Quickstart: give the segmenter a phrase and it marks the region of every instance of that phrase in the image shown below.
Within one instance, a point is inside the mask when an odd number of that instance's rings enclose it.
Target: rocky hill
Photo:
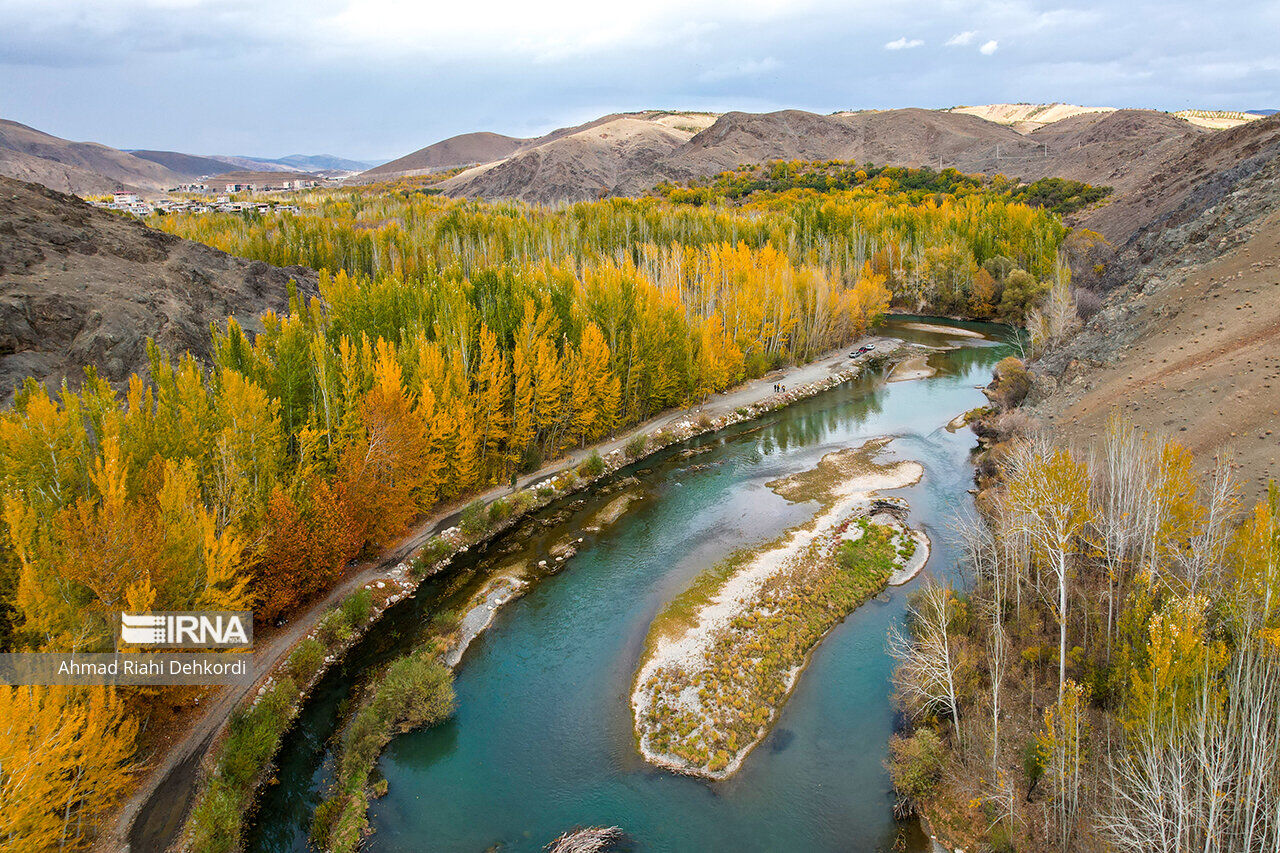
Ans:
[[[619,194],[626,178],[635,174],[652,175],[657,162],[677,149],[694,135],[690,132],[639,118],[620,117],[563,135],[524,150],[504,160],[466,171],[438,185],[450,195],[496,198],[517,198],[536,202],[581,201]]]
[[[1111,412],[1119,410],[1142,429],[1179,439],[1208,467],[1216,454],[1231,458],[1248,500],[1262,497],[1267,479],[1280,477],[1280,254],[1280,116],[1199,137],[1142,188],[1116,202],[1144,221],[1116,251],[1113,288],[1102,308],[1072,340],[1047,354],[1035,367],[1042,377],[1038,413],[1062,435],[1082,440],[1101,433]]]
[[[0,120],[0,174],[36,182],[57,190],[84,195],[107,193],[120,189],[158,190],[180,183],[183,177],[160,164],[98,143],[69,141],[12,121]]]
[[[1185,153],[1196,140],[1210,133],[1167,114],[1148,110],[1082,112],[1062,117],[1029,133],[975,115],[940,110],[904,109],[819,115],[793,109],[763,114],[732,112],[689,126],[654,113],[612,117],[531,141],[498,162],[481,165],[440,184],[447,195],[521,199],[536,202],[577,201],[608,195],[643,195],[662,181],[685,182],[748,164],[781,159],[825,160],[834,159],[907,166],[954,167],[966,172],[1008,175],[1027,179],[1054,176],[1113,186],[1117,200],[1140,188]],[[1082,217],[1081,223],[1114,241],[1124,241],[1146,221],[1131,208],[1107,205]]]
[[[209,356],[209,324],[234,316],[251,330],[261,329],[257,315],[269,308],[281,310],[287,306],[288,282],[294,280],[302,294],[316,294],[316,273],[304,267],[279,268],[230,256],[217,250],[150,229],[133,218],[94,208],[78,199],[35,184],[0,177],[0,397],[8,398],[16,385],[28,374],[53,386],[65,379],[74,386],[80,383],[83,365],[91,365],[114,384],[124,383],[132,372],[146,372],[145,338],[152,337],[169,353],[191,352],[203,360]]]

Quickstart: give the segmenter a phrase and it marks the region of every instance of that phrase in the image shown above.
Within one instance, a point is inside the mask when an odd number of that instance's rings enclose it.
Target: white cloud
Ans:
[[[988,56],[994,54],[998,48],[998,42],[994,39],[986,42],[979,47],[979,52]]]
[[[966,46],[972,43],[977,34],[976,31],[969,30],[957,33],[945,42],[946,46]]]
[[[920,39],[907,39],[905,36],[893,41],[888,42],[884,45],[884,49],[889,50],[898,50],[909,49],[919,47],[925,43]]]

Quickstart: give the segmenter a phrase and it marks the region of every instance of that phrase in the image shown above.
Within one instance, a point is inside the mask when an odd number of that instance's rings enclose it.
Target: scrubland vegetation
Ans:
[[[761,737],[794,683],[794,677],[819,639],[861,603],[884,588],[910,540],[894,528],[859,517],[830,537],[816,538],[802,553],[791,556],[793,566],[770,578],[749,606],[738,611],[691,665],[677,661],[655,668],[636,689],[646,700],[636,724],[646,752],[690,770],[714,776],[721,774]],[[698,607],[707,603],[740,565],[777,546],[769,546],[762,551],[742,554],[707,572],[653,623],[651,644],[670,632],[670,624],[687,625],[697,618]]]
[[[904,810],[919,809],[939,834],[961,847],[999,850],[1268,851],[1280,848],[1280,513],[1274,486],[1269,500],[1241,513],[1225,464],[1208,481],[1198,481],[1190,453],[1177,444],[1140,435],[1117,419],[1095,447],[1080,449],[1038,441],[1016,442],[999,459],[1001,487],[984,493],[987,518],[961,527],[970,583],[960,590],[932,583],[914,598],[907,627],[890,638],[899,663],[894,682],[913,727],[892,744],[890,770]]]
[[[90,373],[78,389],[26,385],[0,417],[0,492],[4,498],[0,559],[0,634],[7,650],[99,650],[111,648],[116,611],[252,608],[264,624],[290,614],[331,587],[357,555],[376,553],[407,531],[416,518],[652,415],[793,361],[807,360],[862,333],[891,305],[1022,321],[1062,275],[1057,253],[1066,231],[1055,216],[989,192],[915,199],[890,183],[870,192],[834,193],[756,209],[708,210],[656,200],[617,200],[555,208],[449,201],[409,188],[372,187],[304,195],[302,215],[168,217],[153,224],[247,257],[323,269],[319,300],[294,299],[286,315],[265,314],[255,336],[233,320],[213,331],[213,364],[151,348],[149,376],[132,378],[123,394]],[[31,764],[22,778],[4,773],[0,799],[16,845],[53,831],[64,851],[88,846],[97,821],[121,801],[139,737],[178,700],[146,690],[0,690],[31,711],[29,741],[51,743],[60,758]],[[114,746],[83,762],[53,734],[64,729]],[[229,795],[205,813],[210,838],[220,838],[219,821],[238,819],[241,800]],[[273,725],[239,722],[255,745],[245,755],[261,755]],[[224,777],[248,782],[252,761]]]
[[[281,675],[254,703],[238,709],[232,716],[226,737],[219,745],[207,783],[193,807],[185,828],[185,849],[209,853],[239,850],[245,823],[251,810],[254,791],[267,771],[283,737],[297,712],[299,700],[320,672],[327,655],[338,653],[353,638],[356,628],[368,620],[372,610],[371,595],[366,588],[352,593],[340,604],[327,612],[317,628],[316,636],[303,639],[292,651]]]
[[[365,689],[366,697],[342,733],[334,780],[324,802],[316,809],[310,839],[323,850],[345,853],[356,850],[369,828],[367,814],[370,791],[369,777],[382,750],[395,734],[439,723],[453,714],[454,702],[451,671],[438,661],[433,649],[427,648],[399,658]]]

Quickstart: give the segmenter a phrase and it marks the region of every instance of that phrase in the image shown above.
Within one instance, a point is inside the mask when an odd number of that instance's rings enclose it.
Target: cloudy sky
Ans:
[[[823,112],[853,108],[1062,101],[1089,105],[1240,109],[1280,107],[1280,1],[1268,0],[1084,0],[1074,6],[1028,0],[711,0],[469,0],[465,2],[390,0],[0,0],[0,115],[61,136],[122,147],[265,156],[325,152],[361,159],[389,159],[456,133],[485,129],[524,137],[612,112],[648,108],[759,111],[791,107]]]

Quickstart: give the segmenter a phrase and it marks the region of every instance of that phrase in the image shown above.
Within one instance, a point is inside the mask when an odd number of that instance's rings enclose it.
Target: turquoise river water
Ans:
[[[378,764],[390,790],[370,807],[374,833],[361,848],[373,851],[537,851],[566,829],[586,825],[619,825],[637,851],[890,851],[927,849],[917,825],[894,822],[889,781],[883,763],[895,724],[885,633],[903,614],[906,597],[921,579],[890,591],[855,611],[822,641],[772,731],[732,779],[714,784],[655,769],[642,761],[635,748],[629,700],[631,682],[650,621],[695,575],[736,549],[769,540],[813,515],[814,504],[789,504],[764,486],[770,479],[813,467],[824,454],[878,436],[894,436],[883,458],[915,459],[926,470],[920,484],[890,493],[910,500],[912,521],[927,530],[935,546],[923,575],[946,576],[956,565],[946,526],[970,507],[972,433],[942,428],[953,416],[986,402],[980,391],[996,361],[1008,353],[1002,326],[950,323],[991,336],[983,339],[907,329],[895,317],[880,332],[929,345],[959,347],[929,356],[935,377],[885,384],[877,377],[860,378],[752,422],[672,448],[619,473],[640,480],[627,488],[642,495],[616,523],[589,533],[592,516],[617,493],[563,500],[462,562],[389,612],[316,689],[280,753],[278,781],[263,792],[247,849],[275,853],[306,850],[310,818],[329,778],[333,737],[351,689],[372,667],[410,648],[434,613],[457,607],[503,567],[544,558],[550,544],[571,535],[585,541],[561,571],[535,581],[526,595],[500,609],[492,626],[469,647],[456,674],[458,710],[452,721],[395,738]],[[693,456],[682,452],[706,446],[713,449]]]

